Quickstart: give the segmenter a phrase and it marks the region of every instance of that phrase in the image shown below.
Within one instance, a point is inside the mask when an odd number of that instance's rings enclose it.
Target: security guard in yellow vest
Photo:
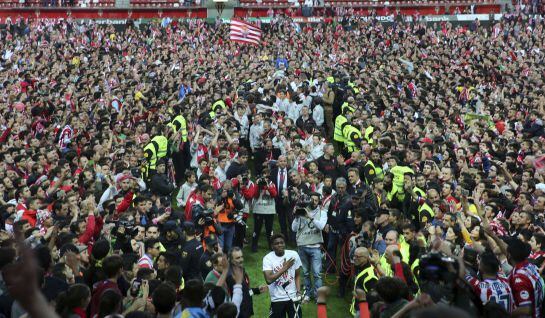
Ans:
[[[364,137],[368,144],[372,146],[374,143],[372,136],[372,135],[374,131],[374,127],[370,126],[366,128],[364,133]]]
[[[398,165],[400,161],[397,157],[391,156],[388,160],[388,164],[390,168],[389,172],[393,175],[392,185],[392,189],[389,195],[389,200],[393,200],[394,196],[402,203],[405,197],[404,180],[404,176],[407,172],[414,175],[414,172],[410,167]]]
[[[370,255],[368,250],[364,247],[359,247],[355,249],[354,256],[355,276],[353,292],[354,295],[357,289],[361,289],[368,295],[371,290],[375,288],[378,278],[376,274],[376,270],[370,262]],[[351,314],[355,315],[358,307],[356,303],[355,296],[353,296],[352,303],[350,309]]]
[[[186,120],[184,116],[180,114],[173,119],[172,122],[168,123],[167,126],[171,128],[175,134],[176,133],[181,132],[181,137],[183,142],[187,142],[188,133],[187,130],[187,124]]]
[[[370,158],[366,163],[363,169],[365,180],[368,185],[371,185],[373,180],[376,178],[380,180],[384,179],[384,174],[382,168],[380,164],[380,154],[376,151],[372,151],[370,155]]]
[[[343,133],[343,125],[344,125],[349,122],[348,121],[351,116],[351,113],[354,112],[354,108],[350,107],[346,102],[342,105],[341,110],[341,114],[336,117],[335,121],[334,130],[334,134],[333,139],[337,142],[339,147],[341,148],[345,145],[344,144],[345,139]]]
[[[146,159],[146,163],[142,170],[144,180],[148,180],[151,176],[150,173],[156,169],[156,165],[158,160],[167,156],[168,150],[169,145],[168,138],[162,135],[159,135],[152,138],[150,142],[144,147],[143,152],[144,158]]]
[[[359,89],[356,85],[355,83],[349,81],[348,84],[349,87],[352,88],[353,91],[355,95],[359,94],[360,90]]]
[[[434,212],[432,207],[428,204],[426,200],[422,199],[421,198],[421,203],[418,208],[418,221],[422,227],[423,226],[434,218]]]
[[[348,155],[355,151],[361,151],[361,143],[362,137],[361,130],[357,127],[350,124],[346,123],[342,129],[344,140],[344,148]]]
[[[215,113],[218,112],[218,109],[222,109],[223,110],[227,109],[227,106],[223,99],[219,98],[212,104],[211,110]]]

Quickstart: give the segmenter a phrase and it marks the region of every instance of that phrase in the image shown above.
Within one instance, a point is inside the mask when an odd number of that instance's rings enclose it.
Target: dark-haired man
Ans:
[[[494,303],[500,306],[508,312],[511,313],[514,309],[514,301],[512,291],[507,278],[497,275],[500,267],[500,262],[492,252],[485,252],[480,255],[478,267],[482,280],[480,280],[470,274],[466,270],[465,279],[472,287],[475,294],[479,297],[483,304]]]
[[[542,317],[542,307],[544,299],[544,282],[539,273],[539,269],[528,261],[531,250],[530,245],[518,239],[514,239],[509,244],[507,250],[508,258],[513,268],[509,276],[509,282],[512,289],[515,302],[517,308],[513,311],[513,315],[520,316],[528,316],[536,318]]]

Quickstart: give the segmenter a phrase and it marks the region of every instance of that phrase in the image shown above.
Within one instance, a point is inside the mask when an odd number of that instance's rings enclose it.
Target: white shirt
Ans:
[[[249,122],[248,118],[246,114],[244,114],[241,116],[239,116],[237,112],[235,112],[234,117],[239,123],[241,127],[240,135],[244,138],[248,135],[249,129]]]
[[[289,268],[284,274],[279,277],[276,281],[269,285],[269,293],[271,297],[271,302],[289,301],[290,299],[295,299],[297,293],[295,281],[295,271],[301,267],[302,265],[300,258],[297,252],[290,250],[285,250],[284,256],[279,257],[273,252],[268,253],[263,259],[263,271],[271,270],[273,274],[278,272],[282,268],[284,260],[288,261],[291,258],[295,259],[294,265]],[[290,282],[285,288],[281,286],[286,282]]]
[[[318,104],[318,105],[315,106],[312,113],[312,117],[314,120],[317,126],[320,127],[323,125],[324,121],[324,110],[322,106]]]
[[[262,146],[262,140],[261,136],[263,133],[263,128],[261,124],[261,123],[257,124],[253,124],[250,128],[250,133],[249,138],[250,144],[252,151],[256,151],[254,150]]]
[[[226,179],[226,169],[222,169],[219,165],[217,168],[216,166],[215,172],[216,176],[222,184]]]
[[[277,181],[278,189],[282,188],[282,190],[287,189],[287,178],[288,180],[287,168],[279,168],[278,170]],[[280,184],[281,180],[281,174],[283,174],[283,183],[282,185]]]

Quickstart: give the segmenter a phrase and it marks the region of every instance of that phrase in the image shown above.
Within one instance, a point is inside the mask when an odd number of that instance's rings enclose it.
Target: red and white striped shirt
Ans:
[[[146,268],[153,269],[153,260],[148,254],[144,254],[138,261],[138,268]]]
[[[487,279],[480,281],[476,278],[466,274],[466,279],[480,299],[484,305],[491,302],[499,305],[510,313],[515,309],[515,303],[511,288],[508,279],[502,276],[499,276],[495,279]]]
[[[516,265],[509,276],[509,282],[512,289],[516,307],[526,307],[531,306],[532,312],[531,317],[537,318],[542,316],[542,306],[544,298],[544,284],[543,280],[540,276],[538,267],[526,261]]]

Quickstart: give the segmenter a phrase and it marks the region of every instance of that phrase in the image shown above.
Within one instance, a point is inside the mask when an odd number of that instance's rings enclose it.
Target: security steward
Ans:
[[[167,124],[163,129],[163,133],[153,137],[143,150],[143,155],[146,160],[142,169],[142,176],[145,181],[149,182],[154,173],[155,173],[158,160],[170,156],[173,151],[178,151],[181,140],[176,140],[179,135],[178,133],[173,131]]]
[[[361,151],[361,147],[362,135],[361,130],[359,126],[353,123],[346,122],[342,127],[342,132],[344,140],[344,146],[343,150],[346,157],[349,157],[352,153],[357,151]]]
[[[181,111],[178,111],[178,114],[167,126],[171,128],[174,133],[179,135],[180,141],[179,151],[174,152],[172,155],[172,160],[175,171],[175,180],[178,185],[182,184],[184,178],[185,172],[189,167],[190,159],[188,156],[190,152],[190,143],[187,142],[188,140],[187,122],[185,118],[181,113]]]
[[[414,178],[412,173],[404,173],[404,187],[405,193],[410,193],[411,195],[406,196],[403,202],[403,211],[406,216],[411,219],[411,222],[417,230],[421,229],[424,226],[434,218],[434,212],[431,206],[424,196],[423,198],[420,193],[421,190],[416,186],[414,182]]]
[[[366,163],[363,169],[364,179],[368,185],[371,185],[374,179],[382,180],[384,178],[384,174],[382,169],[379,151],[375,150],[371,152],[369,160]]]
[[[201,242],[196,238],[195,234],[195,225],[191,222],[184,222],[183,226],[185,235],[186,237],[186,241],[182,250],[181,261],[182,268],[183,272],[183,276],[186,281],[191,279],[195,279],[202,280],[202,278],[199,265],[200,265],[200,259],[203,252]]]
[[[370,308],[377,299],[377,295],[374,291],[378,280],[376,273],[376,270],[370,261],[370,254],[366,247],[359,247],[355,249],[354,256],[354,272],[355,278],[354,282],[353,295],[357,294],[355,290],[359,289],[363,290],[367,296]],[[359,308],[359,304],[354,296],[353,296],[350,311],[352,315],[356,315]]]
[[[352,116],[353,111],[354,113],[354,108],[350,106],[346,101],[341,107],[341,113],[335,119],[334,130],[334,134],[333,138],[337,145],[338,149],[343,149],[344,145],[345,138],[343,134],[343,127],[348,121]]]
[[[392,185],[392,190],[386,195],[389,201],[397,200],[397,202],[403,202],[405,198],[404,177],[405,173],[409,173],[414,174],[414,172],[410,167],[400,165],[400,159],[394,156],[390,156],[388,160],[388,164],[390,168],[389,172],[393,174]]]

